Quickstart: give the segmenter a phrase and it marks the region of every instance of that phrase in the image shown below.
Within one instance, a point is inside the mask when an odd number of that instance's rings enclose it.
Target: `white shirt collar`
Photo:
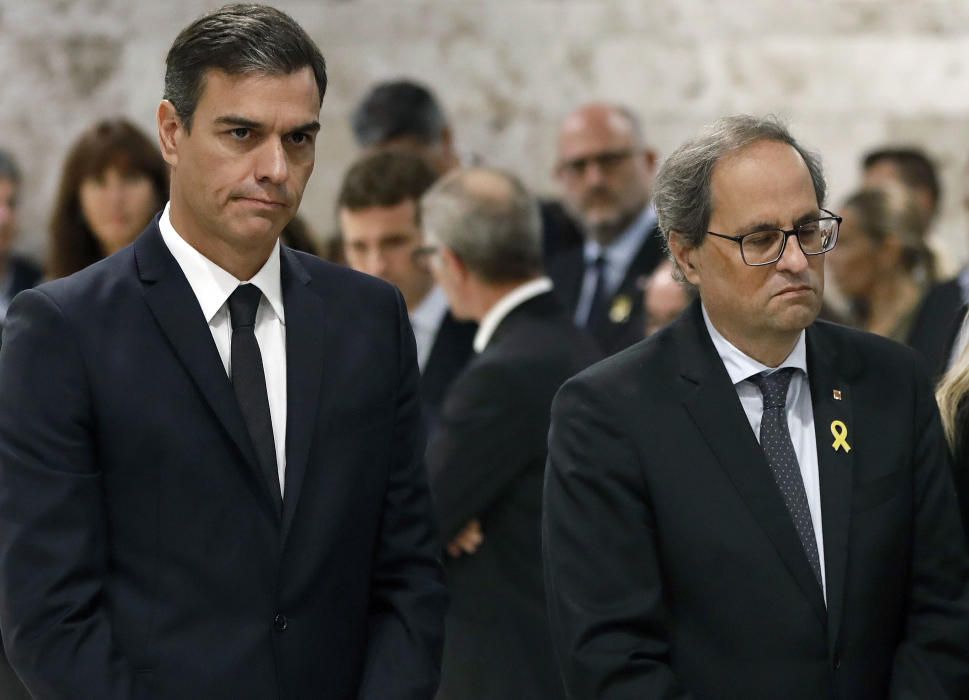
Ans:
[[[436,332],[448,310],[448,301],[446,295],[440,287],[435,284],[409,316],[410,320],[413,327]]]
[[[736,385],[757,374],[774,372],[784,367],[791,367],[799,369],[807,375],[806,348],[806,333],[802,331],[793,349],[786,359],[776,368],[769,367],[747,355],[727,340],[713,325],[705,308],[701,305],[702,313],[705,324],[715,347],[720,356],[733,384]]]
[[[159,228],[165,243],[181,268],[198,300],[207,323],[211,323],[212,319],[225,304],[228,298],[239,285],[246,282],[256,285],[263,294],[281,323],[285,324],[285,319],[281,285],[280,246],[278,239],[265,265],[249,280],[239,280],[200,253],[181,237],[171,224],[169,210],[170,204],[166,204],[159,220]]]
[[[481,320],[473,342],[475,352],[480,353],[486,348],[497,328],[510,312],[525,302],[537,296],[553,289],[553,282],[547,277],[542,277],[518,286],[504,296],[496,303],[492,307]]]

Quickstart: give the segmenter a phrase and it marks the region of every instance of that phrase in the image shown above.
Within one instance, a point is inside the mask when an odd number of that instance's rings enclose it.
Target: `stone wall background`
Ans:
[[[962,207],[962,169],[969,153],[969,3],[964,0],[478,0],[280,0],[275,4],[295,16],[318,42],[327,58],[331,83],[324,104],[316,170],[304,198],[302,212],[320,235],[332,230],[332,203],[341,174],[355,153],[346,119],[353,105],[374,81],[402,76],[420,79],[437,91],[451,117],[461,150],[517,172],[538,192],[554,193],[551,171],[556,123],[573,105],[596,97],[622,101],[642,114],[648,138],[663,155],[718,115],[740,112],[774,112],[790,120],[796,136],[823,154],[834,205],[855,186],[861,152],[890,141],[925,146],[942,168],[945,191],[941,232],[960,261],[969,257],[969,238]],[[79,132],[97,118],[124,113],[154,135],[154,112],[161,94],[164,56],[177,31],[198,15],[222,3],[197,0],[0,0],[0,142],[18,155],[26,172],[20,246],[37,257],[44,255],[46,222],[64,153]]]

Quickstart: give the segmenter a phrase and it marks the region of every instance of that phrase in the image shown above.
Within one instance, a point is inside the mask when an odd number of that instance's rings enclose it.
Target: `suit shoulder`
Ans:
[[[75,311],[87,316],[103,307],[107,310],[112,309],[119,299],[118,292],[128,293],[136,279],[133,247],[129,246],[116,253],[66,277],[44,282],[33,288],[49,298],[68,315]]]
[[[856,366],[867,367],[882,365],[910,365],[918,361],[918,355],[912,348],[890,339],[863,330],[851,328],[831,322],[818,320],[812,328],[819,338],[830,344],[830,351],[837,353],[838,362]]]
[[[348,303],[361,304],[371,303],[378,300],[396,299],[398,292],[392,284],[373,276],[355,270],[351,268],[324,260],[314,255],[287,248],[287,253],[296,259],[310,277],[314,286],[329,298],[342,300]]]

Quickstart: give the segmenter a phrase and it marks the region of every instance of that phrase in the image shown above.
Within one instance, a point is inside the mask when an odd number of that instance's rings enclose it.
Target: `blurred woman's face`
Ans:
[[[869,297],[877,272],[877,252],[873,241],[867,233],[861,228],[859,219],[856,213],[850,209],[845,209],[836,247],[827,256],[830,269],[839,290],[849,299],[863,299]]]
[[[110,254],[131,243],[146,226],[161,204],[158,200],[152,182],[146,174],[137,172],[124,172],[113,166],[108,168],[99,176],[91,176],[82,181],[79,193],[82,215],[106,254]]]

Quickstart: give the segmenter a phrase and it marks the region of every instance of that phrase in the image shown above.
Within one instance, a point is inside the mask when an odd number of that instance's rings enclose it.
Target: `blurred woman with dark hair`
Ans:
[[[904,343],[908,342],[915,316],[926,290],[935,278],[932,254],[925,243],[922,228],[925,222],[911,195],[900,186],[862,190],[849,197],[842,208],[844,220],[840,230],[838,245],[827,257],[838,288],[850,304],[851,314],[850,322],[860,328]]]
[[[67,276],[121,249],[133,241],[168,200],[169,170],[157,146],[138,128],[123,118],[101,120],[84,132],[68,153],[62,173],[51,224],[51,244],[48,274],[52,279]]]

